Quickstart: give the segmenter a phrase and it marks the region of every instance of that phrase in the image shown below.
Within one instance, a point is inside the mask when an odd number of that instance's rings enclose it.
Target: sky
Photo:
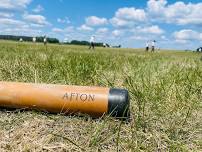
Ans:
[[[0,34],[2,35],[7,34],[33,36],[41,36],[45,35],[57,38],[61,41],[84,40],[89,41],[91,36],[95,36],[96,42],[101,42],[108,43],[112,45],[121,45],[128,48],[144,48],[147,41],[157,40],[156,47],[168,49],[195,49],[202,45],[202,2],[199,0],[183,0],[185,1],[167,0],[0,0]]]

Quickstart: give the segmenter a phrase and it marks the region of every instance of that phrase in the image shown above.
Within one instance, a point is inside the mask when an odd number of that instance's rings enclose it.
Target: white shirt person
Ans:
[[[91,36],[90,41],[92,43],[96,42],[95,41],[95,36]]]
[[[47,37],[45,35],[43,41],[44,41],[44,45],[48,44],[47,43]]]
[[[90,45],[89,49],[93,48],[92,49],[94,50],[95,46],[94,42],[95,44],[95,36],[91,36],[90,41]]]
[[[146,44],[146,51],[149,51],[149,41],[147,41]]]
[[[154,42],[153,40],[151,44],[152,48],[152,52],[156,51],[155,50],[155,41],[156,43],[155,39]]]

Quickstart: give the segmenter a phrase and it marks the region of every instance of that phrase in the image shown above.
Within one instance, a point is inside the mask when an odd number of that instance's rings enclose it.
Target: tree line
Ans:
[[[91,43],[87,41],[83,41],[73,40],[70,42],[65,42],[64,44],[78,45],[84,45],[89,46],[90,44]],[[103,45],[103,43],[94,43],[94,45],[100,47],[98,46],[102,47]]]
[[[32,42],[33,41],[33,37],[27,36],[21,36],[7,35],[0,35],[0,39],[3,40],[8,40],[19,41],[21,38],[23,41]],[[56,38],[49,38],[48,36],[47,41],[49,43],[59,43],[59,40]],[[36,37],[36,42],[44,42],[44,37],[42,36],[38,37]]]
[[[33,41],[33,37],[27,36],[23,36],[7,35],[0,35],[0,39],[3,40],[10,40],[17,41],[22,40],[26,42],[31,42]],[[65,42],[61,44],[78,45],[84,45],[89,46],[90,44],[91,43],[87,41],[83,41],[73,40],[69,42]],[[53,38],[47,37],[47,42],[50,43],[60,43],[60,42],[57,38]],[[36,42],[40,42],[43,43],[44,41],[44,37],[42,36],[38,36],[40,37],[36,37]],[[93,44],[98,47],[103,47],[103,43],[97,43],[97,42]],[[109,45],[107,44],[105,45],[109,47]]]

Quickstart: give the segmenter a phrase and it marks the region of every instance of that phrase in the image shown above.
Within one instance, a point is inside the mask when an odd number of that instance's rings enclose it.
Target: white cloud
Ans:
[[[187,24],[194,25],[202,25],[202,3],[191,3],[185,4],[184,2],[180,1],[173,4],[168,5],[167,1],[165,0],[149,0],[147,4],[148,14],[153,21],[165,21],[168,23],[172,23],[180,25],[189,25]]]
[[[0,12],[0,17],[9,18],[13,17],[15,15],[12,13]]]
[[[131,36],[130,39],[132,40],[145,41],[147,40],[147,37],[141,36]]]
[[[160,38],[164,41],[169,41],[169,39],[164,35],[163,34]]]
[[[27,23],[20,20],[11,19],[9,18],[0,18],[0,31],[2,34],[17,35],[31,36],[35,35],[39,35],[43,32],[39,29],[35,29],[32,25],[27,24]]]
[[[112,30],[112,35],[117,37],[118,36],[122,36],[124,33],[124,31],[120,30],[114,30],[113,32]]]
[[[77,29],[81,31],[93,31],[94,29],[84,24],[79,27]]]
[[[121,19],[115,17],[110,20],[111,24],[115,27],[133,27],[134,26],[134,22],[133,21],[129,21]]]
[[[176,39],[175,42],[178,43],[183,44],[187,44],[188,42],[188,40],[184,40]]]
[[[32,0],[0,0],[0,9],[7,10],[21,10],[26,8],[28,4],[29,5],[30,4]]]
[[[27,7],[31,2],[33,0],[0,0],[0,28],[1,32],[5,34],[24,35],[30,36],[34,34],[38,34],[42,32],[39,28],[45,27],[43,26],[45,25],[49,25],[49,24],[45,17],[40,15],[33,15],[26,13],[23,16],[22,13],[26,11]],[[22,19],[21,20],[16,17],[17,16],[22,15]],[[39,12],[39,8],[41,9],[43,8],[37,7]]]
[[[136,24],[141,22],[145,22],[147,20],[146,13],[143,9],[137,9],[133,7],[123,7],[125,8],[121,8],[116,11],[115,15],[110,21],[113,26],[118,27],[132,27]]]
[[[45,26],[47,25],[51,25],[50,24],[46,19],[44,16],[40,15],[26,14],[24,14],[23,17],[23,19],[31,23]]]
[[[44,9],[41,5],[37,5],[37,6],[34,10],[33,8],[33,12],[38,13],[42,12]]]
[[[65,37],[63,41],[65,43],[69,41],[69,38]]]
[[[143,33],[153,34],[160,35],[164,33],[164,29],[163,31],[160,27],[159,29],[159,26],[155,25],[148,27],[138,27],[137,30],[138,32]]]
[[[59,28],[52,28],[52,32],[59,33],[63,33],[64,34],[69,33],[74,31],[74,27],[73,26],[69,26],[63,29]]]
[[[110,18],[110,23],[115,27],[125,27],[129,28],[133,27],[138,24],[144,24],[150,22],[159,22],[170,23],[180,25],[202,25],[202,2],[200,3],[186,3],[182,1],[178,1],[172,4],[170,4],[165,0],[148,0],[147,5],[147,7],[143,9],[137,9],[133,7],[128,7],[120,8],[116,11],[115,15],[111,20]]]
[[[0,25],[3,26],[21,26],[25,25],[25,22],[18,20],[7,18],[0,18]]]
[[[105,34],[109,31],[108,28],[100,28],[95,32],[98,34]]]
[[[58,18],[57,21],[59,23],[64,23],[68,24],[71,23],[68,17],[63,18],[65,19]]]
[[[163,16],[163,15],[165,11],[165,7],[167,3],[167,1],[165,0],[149,0],[147,3],[148,11],[149,15],[150,15],[155,18],[159,18],[158,19]]]
[[[38,30],[27,27],[21,28],[22,27],[17,27],[15,28],[7,28],[2,31],[4,34],[19,35],[28,36],[39,35],[43,32],[40,30]]]
[[[56,33],[60,33],[64,32],[64,30],[59,28],[53,28],[52,31]]]
[[[108,22],[106,18],[100,18],[95,16],[91,16],[89,17],[88,17],[85,19],[86,25],[91,26],[95,26],[106,25]]]
[[[184,30],[177,31],[173,33],[173,35],[176,40],[176,41],[181,42],[191,41],[195,40],[202,41],[202,33],[189,29],[182,29]]]
[[[119,10],[115,13],[115,17],[121,19],[126,20],[130,20],[134,21],[141,22],[146,20],[146,14],[144,10],[142,9],[136,9],[133,7],[129,8],[127,7],[123,8],[117,9]]]
[[[69,26],[65,28],[64,31],[67,32],[73,32],[75,30],[74,26]]]
[[[30,26],[36,28],[40,28],[44,27],[44,25],[31,23]]]

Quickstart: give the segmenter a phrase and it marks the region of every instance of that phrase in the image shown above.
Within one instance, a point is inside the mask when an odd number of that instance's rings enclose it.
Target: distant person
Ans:
[[[202,47],[198,47],[200,48],[197,48],[196,52],[202,52]]]
[[[106,48],[110,47],[110,45],[106,43],[103,43],[103,47]]]
[[[19,42],[23,42],[23,39],[21,38],[20,37]]]
[[[151,45],[152,49],[151,51],[154,52],[155,50],[155,45],[156,41],[154,41],[156,40],[152,41]]]
[[[47,43],[47,37],[45,35],[43,41],[45,46]]]
[[[33,37],[33,43],[37,42],[36,41],[36,37]]]
[[[200,52],[200,50],[201,49],[197,48],[196,52]]]
[[[147,41],[146,44],[146,49],[145,49],[147,53],[149,50],[149,41]]]
[[[94,51],[95,47],[95,37],[93,35],[90,39],[90,45],[89,49],[93,49]]]

